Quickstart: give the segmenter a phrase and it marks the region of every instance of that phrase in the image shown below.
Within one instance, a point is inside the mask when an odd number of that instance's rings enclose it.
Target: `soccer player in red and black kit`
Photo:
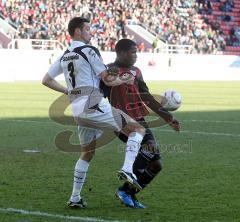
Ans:
[[[135,160],[133,167],[133,171],[137,178],[138,182],[142,188],[146,187],[161,170],[162,168],[160,153],[155,139],[153,134],[149,128],[147,123],[144,118],[149,113],[146,107],[146,105],[157,114],[176,131],[180,131],[180,124],[169,112],[163,109],[161,104],[151,95],[147,86],[143,79],[140,69],[134,66],[137,56],[137,48],[136,43],[129,39],[122,39],[117,42],[115,49],[117,56],[115,62],[108,65],[110,71],[115,72],[121,78],[132,78],[133,80],[131,84],[124,84],[112,87],[108,87],[101,83],[103,91],[105,95],[113,106],[122,110],[137,121],[146,128],[146,133],[141,144],[140,150]],[[122,203],[129,207],[140,208],[145,208],[145,206],[138,201],[135,194],[140,191],[125,182],[122,186],[118,188],[116,195]],[[127,142],[127,137],[121,132],[118,136],[123,142]]]

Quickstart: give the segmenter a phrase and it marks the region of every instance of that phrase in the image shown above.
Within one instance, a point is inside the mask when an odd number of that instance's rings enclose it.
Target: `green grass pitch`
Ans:
[[[90,167],[86,183],[82,195],[88,201],[88,208],[83,210],[72,210],[67,208],[66,204],[72,189],[73,169],[79,153],[63,153],[54,145],[54,139],[57,134],[65,129],[71,129],[76,132],[76,127],[58,124],[49,119],[48,110],[51,103],[60,95],[42,86],[37,82],[0,83],[0,222],[7,222],[25,221],[29,222],[48,221],[74,221],[73,219],[50,217],[42,215],[29,215],[4,211],[8,208],[21,209],[33,212],[39,211],[43,213],[92,218],[96,221],[147,221],[176,221],[180,222],[191,221],[225,221],[240,221],[240,102],[240,82],[155,82],[147,82],[152,92],[158,94],[169,88],[173,88],[181,92],[183,99],[182,107],[174,114],[182,122],[182,132],[178,134],[172,131],[169,127],[155,128],[153,130],[158,142],[161,144],[164,167],[162,171],[150,185],[138,195],[140,201],[147,205],[147,209],[143,210],[130,209],[121,205],[114,195],[116,189],[122,183],[116,179],[116,171],[122,166],[124,155],[123,144],[116,139],[101,149],[98,149]],[[40,149],[41,153],[26,153],[22,150]],[[77,138],[75,134],[73,141]]]

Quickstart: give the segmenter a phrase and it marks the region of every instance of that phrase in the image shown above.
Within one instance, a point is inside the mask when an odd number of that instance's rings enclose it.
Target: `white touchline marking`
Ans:
[[[17,122],[33,123],[53,123],[50,121],[44,121],[30,120],[15,119],[5,119],[1,118],[0,121],[4,121]]]
[[[229,124],[227,123],[232,124],[240,124],[240,121],[235,121],[219,120],[194,120],[196,119],[189,120],[185,120],[183,119],[180,121],[185,122],[198,122],[215,123],[221,123],[225,124],[223,123]],[[18,122],[35,123],[55,123],[55,122],[49,119],[49,121],[44,121],[32,120],[16,119],[8,119],[0,118],[0,121],[3,121]]]
[[[37,211],[29,211],[21,209],[7,208],[0,208],[0,212],[7,213],[16,213],[26,215],[40,216],[45,217],[49,217],[62,219],[82,221],[91,222],[123,222],[125,221],[113,220],[107,220],[90,217],[84,217],[70,216],[66,216],[57,214],[53,214]]]
[[[210,132],[206,132],[200,131],[198,132],[186,130],[182,130],[179,132],[184,133],[190,133],[195,134],[208,135],[223,136],[240,137],[240,134],[222,133]],[[200,120],[180,120],[183,122],[200,122],[217,123],[225,123],[236,124],[240,124],[240,122],[238,121],[218,121]],[[15,119],[11,120],[7,119],[8,120],[2,119],[0,119],[1,122],[1,120],[6,121],[15,121],[22,122],[39,123],[56,123],[52,121],[44,121],[26,120]],[[159,130],[165,132],[174,132],[171,130],[167,130],[151,128],[151,130]],[[166,126],[165,124],[164,128]]]
[[[56,124],[60,125],[62,124],[53,121],[49,119],[48,121],[44,121],[30,120],[13,119],[1,119],[0,117],[0,121],[16,122],[29,123],[45,124]],[[69,125],[68,127],[72,126],[76,126],[74,125]]]
[[[225,124],[223,123],[236,124],[240,124],[240,121],[234,121],[220,120],[196,120],[192,119],[194,120],[182,120],[180,121],[187,122],[199,122],[214,123],[222,123]]]
[[[194,134],[207,135],[222,136],[236,137],[240,137],[240,134],[223,133],[209,132],[193,131],[186,130],[181,130],[180,133],[190,133]],[[171,130],[158,129],[159,131],[166,132],[171,132],[175,133],[173,132],[175,131]]]

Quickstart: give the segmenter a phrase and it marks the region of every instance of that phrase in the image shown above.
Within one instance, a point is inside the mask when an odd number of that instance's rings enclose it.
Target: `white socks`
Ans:
[[[132,173],[133,169],[132,168],[134,162],[140,148],[143,137],[141,134],[135,132],[131,132],[133,133],[130,133],[128,139],[126,147],[125,160],[122,169],[123,170],[126,172]]]
[[[139,150],[143,137],[141,134],[135,132],[131,133],[130,132],[128,139],[126,147],[125,160],[122,169],[123,170],[127,172],[132,173],[132,167]],[[74,177],[73,189],[70,201],[74,202],[78,202],[81,199],[80,194],[85,181],[87,170],[88,172],[89,162],[85,161],[86,160],[79,159],[76,164],[75,166]]]
[[[70,200],[70,201],[74,202],[78,202],[79,201],[81,197],[80,198],[80,193],[82,189],[83,185],[85,181],[87,170],[88,172],[89,162],[85,161],[86,160],[79,159],[76,164],[75,166],[74,177],[73,189],[72,194]]]

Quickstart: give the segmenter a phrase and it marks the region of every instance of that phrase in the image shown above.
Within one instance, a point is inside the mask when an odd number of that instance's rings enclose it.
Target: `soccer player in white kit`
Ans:
[[[119,85],[123,83],[131,84],[131,79],[125,80],[114,77],[108,71],[102,61],[99,51],[94,47],[88,44],[91,38],[89,20],[81,17],[76,17],[71,19],[68,25],[68,31],[72,39],[72,43],[62,56],[57,59],[50,67],[43,79],[42,84],[56,91],[69,95],[72,108],[72,112],[79,129],[80,144],[86,146],[75,166],[73,188],[72,194],[68,203],[68,207],[78,208],[82,208],[86,207],[86,202],[82,199],[80,195],[86,176],[90,162],[94,154],[94,148],[89,150],[89,145],[97,138],[101,135],[102,130],[106,129],[114,131],[123,132],[128,136],[128,140],[126,146],[125,160],[121,170],[118,172],[119,176],[140,189],[142,188],[138,183],[133,172],[132,166],[138,152],[142,140],[146,130],[139,124],[122,111],[111,106],[108,101],[104,99],[102,94],[99,89],[99,83],[101,79],[107,86]],[[67,87],[65,87],[55,80],[55,77],[63,73],[64,74]]]

